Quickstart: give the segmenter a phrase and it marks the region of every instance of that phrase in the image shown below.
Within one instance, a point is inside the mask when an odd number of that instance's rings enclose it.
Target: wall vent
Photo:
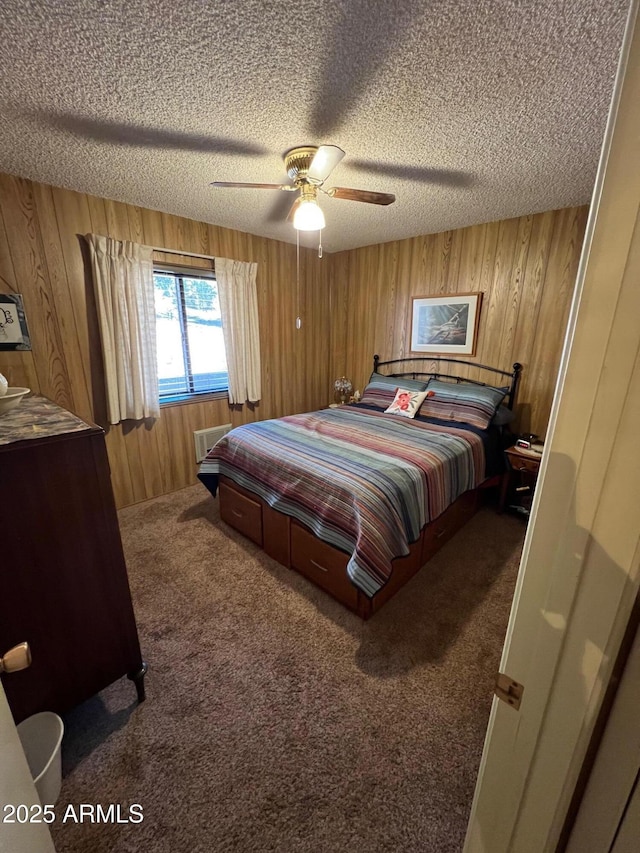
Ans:
[[[215,445],[225,434],[231,430],[232,424],[226,424],[220,426],[194,431],[194,435],[196,462],[200,463],[205,457],[209,449]]]

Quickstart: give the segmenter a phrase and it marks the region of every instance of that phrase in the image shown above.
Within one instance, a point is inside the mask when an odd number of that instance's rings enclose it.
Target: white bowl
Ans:
[[[17,406],[21,401],[24,396],[30,392],[30,388],[18,387],[9,387],[6,394],[0,398],[0,414],[3,414]]]

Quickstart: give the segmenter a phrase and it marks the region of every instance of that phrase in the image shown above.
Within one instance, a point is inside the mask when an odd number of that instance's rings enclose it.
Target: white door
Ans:
[[[638,2],[633,0],[606,136],[596,182],[552,414],[500,670],[525,687],[520,710],[494,699],[465,845],[465,853],[544,853],[555,850],[596,716],[637,591],[640,559],[640,454],[637,443],[640,408],[640,109],[640,26],[636,25]]]
[[[0,682],[0,810],[0,853],[56,853],[48,827],[45,823],[20,822],[25,819],[25,809],[20,810],[20,821],[11,807],[21,805],[30,809],[26,816],[36,819],[40,803],[5,695],[4,691]]]

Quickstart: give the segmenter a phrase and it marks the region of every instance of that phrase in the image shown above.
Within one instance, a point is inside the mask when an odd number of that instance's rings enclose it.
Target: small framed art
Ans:
[[[430,353],[443,355],[454,354],[475,355],[482,296],[481,292],[445,296],[415,297],[412,301],[411,326],[411,351],[418,353]]]
[[[21,294],[0,294],[0,350],[31,350],[31,344]]]

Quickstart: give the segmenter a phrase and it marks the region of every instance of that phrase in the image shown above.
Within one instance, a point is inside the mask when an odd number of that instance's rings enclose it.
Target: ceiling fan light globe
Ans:
[[[293,220],[293,225],[296,230],[309,231],[316,231],[325,228],[325,217],[319,205],[314,201],[302,201],[295,212]]]

